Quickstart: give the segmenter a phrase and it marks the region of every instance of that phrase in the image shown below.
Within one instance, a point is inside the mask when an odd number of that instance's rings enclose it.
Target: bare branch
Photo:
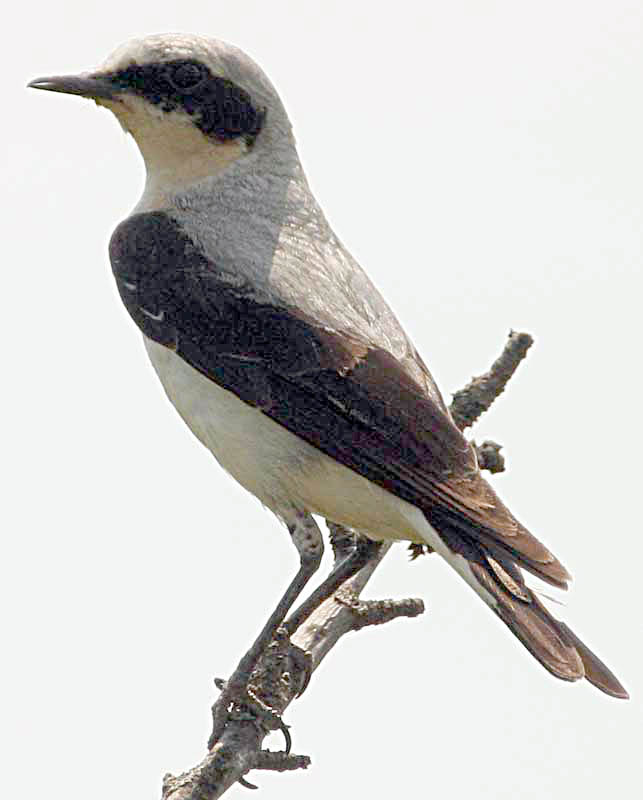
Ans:
[[[507,342],[501,355],[494,363],[488,372],[475,378],[463,389],[458,391],[454,394],[450,409],[455,423],[462,430],[472,425],[483,412],[487,411],[496,398],[502,393],[507,383],[533,343],[533,338],[528,334],[511,331]]]
[[[256,765],[264,738],[273,726],[267,727],[265,718],[246,709],[235,707],[219,741],[198,766],[177,777],[166,775],[163,784],[162,800],[216,800]],[[343,635],[355,629],[355,613],[352,608],[332,598],[323,603],[299,629],[292,638],[292,643],[301,650],[310,652],[312,657],[311,671],[315,670],[327,654]],[[269,697],[272,710],[280,715],[299,692],[300,682],[291,663],[287,652],[288,642],[277,638],[253,675],[252,688],[263,704]],[[341,588],[357,597],[391,546],[386,543],[376,557]],[[289,768],[307,767],[311,761],[306,756],[297,756]],[[285,758],[285,754],[270,754],[269,758]],[[275,670],[275,665],[283,658],[281,670]],[[279,672],[279,680],[274,679]]]
[[[414,617],[424,612],[425,608],[422,600],[416,598],[400,600],[387,599],[383,600],[362,600],[351,590],[343,585],[340,590],[336,592],[334,599],[351,610],[354,617],[353,630],[359,630],[364,627],[383,624],[401,617]]]
[[[310,764],[310,758],[306,756],[294,755],[292,754],[288,755],[278,752],[262,751],[255,754],[253,769],[276,771],[281,772],[307,768]]]

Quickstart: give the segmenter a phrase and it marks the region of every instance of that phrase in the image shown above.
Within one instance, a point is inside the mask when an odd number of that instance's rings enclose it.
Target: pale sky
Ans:
[[[144,177],[139,153],[109,113],[86,101],[23,88],[33,77],[87,70],[128,37],[171,30],[191,31],[231,41],[253,55],[277,86],[292,119],[308,179],[338,234],[364,266],[405,325],[446,396],[489,366],[511,328],[530,332],[537,341],[508,390],[473,432],[504,443],[509,471],[490,480],[515,514],[561,558],[576,580],[555,611],[610,665],[633,696],[628,703],[607,698],[585,682],[571,685],[552,679],[437,555],[409,565],[401,545],[368,586],[369,597],[422,596],[426,615],[346,637],[315,675],[306,695],[287,710],[295,751],[312,756],[311,769],[295,774],[250,774],[266,799],[346,797],[503,800],[639,798],[643,781],[643,609],[641,599],[641,315],[643,242],[643,5],[632,0],[396,2],[153,2],[61,2],[16,5],[4,43],[4,107],[2,132],[5,389],[3,396],[3,674],[0,682],[2,795],[14,799],[43,794],[54,800],[158,799],[162,774],[187,769],[203,757],[216,676],[230,673],[296,570],[297,554],[276,519],[224,474],[178,419],[145,356],[139,333],[120,304],[107,259],[108,236],[138,200]],[[240,786],[229,797],[249,796]]]

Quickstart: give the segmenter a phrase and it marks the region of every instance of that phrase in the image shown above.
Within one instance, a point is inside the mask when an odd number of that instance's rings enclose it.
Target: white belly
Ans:
[[[237,481],[286,522],[292,520],[295,512],[311,512],[356,529],[376,539],[425,540],[411,522],[409,512],[413,507],[392,494],[330,458],[237,397],[208,379],[167,348],[145,338],[147,352],[169,398],[193,433],[213,454],[217,460]]]

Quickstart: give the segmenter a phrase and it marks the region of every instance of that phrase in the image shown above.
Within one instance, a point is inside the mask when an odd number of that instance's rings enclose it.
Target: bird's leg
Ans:
[[[338,564],[334,568],[326,579],[288,618],[282,625],[290,637],[305,620],[327,599],[332,596],[343,583],[351,578],[377,554],[381,543],[364,538],[359,537],[352,551]],[[299,694],[303,693],[304,687]]]
[[[227,721],[230,705],[235,702],[243,702],[247,697],[247,688],[250,677],[260,658],[272,641],[290,609],[305,586],[320,565],[324,547],[321,531],[311,515],[301,513],[294,523],[288,527],[291,536],[300,556],[300,568],[252,646],[240,661],[232,676],[226,681],[221,693],[213,707],[213,727],[208,746],[210,750],[220,737]]]

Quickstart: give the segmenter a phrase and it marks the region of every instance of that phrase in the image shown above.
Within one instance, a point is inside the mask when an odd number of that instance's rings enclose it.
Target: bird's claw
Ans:
[[[229,680],[215,678],[214,683],[221,693],[213,707],[214,727],[207,746],[212,748],[221,735],[228,719],[257,719],[267,730],[280,730],[284,736],[286,756],[291,752],[292,740],[288,727],[283,721],[280,713],[274,708],[280,706],[280,697],[287,693],[299,697],[308,686],[312,672],[312,655],[291,642],[285,629],[280,628],[245,686],[236,681],[234,676]]]

